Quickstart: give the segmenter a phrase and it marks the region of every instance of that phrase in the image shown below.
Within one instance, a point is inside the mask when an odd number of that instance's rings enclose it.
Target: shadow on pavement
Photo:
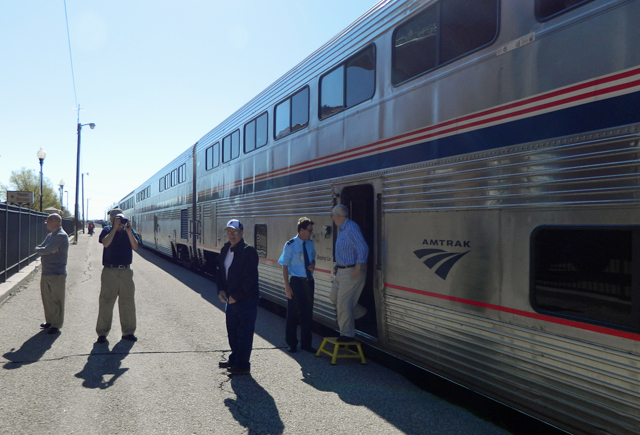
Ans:
[[[26,341],[19,350],[12,349],[3,355],[4,358],[10,361],[2,367],[9,370],[19,368],[25,365],[39,361],[46,352],[46,351],[50,349],[55,341],[60,335],[60,333],[52,335],[48,334],[48,330],[42,330]]]
[[[282,434],[284,430],[284,425],[279,415],[278,409],[272,396],[249,375],[231,376],[231,386],[237,398],[235,399],[225,399],[224,403],[238,423],[247,428],[250,434]]]
[[[126,372],[129,368],[121,368],[122,361],[128,356],[134,344],[133,342],[126,340],[120,340],[110,352],[108,348],[108,343],[94,343],[93,348],[83,369],[74,376],[84,380],[82,385],[86,388],[98,389],[106,389],[114,385],[115,381]]]
[[[447,421],[447,416],[452,412],[447,410],[448,404],[438,400],[432,395],[416,388],[408,382],[398,382],[398,377],[392,376],[379,379],[381,367],[376,365],[361,365],[358,360],[340,360],[336,366],[330,365],[330,357],[316,357],[312,354],[301,350],[294,354],[287,354],[286,349],[284,319],[275,314],[259,310],[256,322],[255,333],[272,345],[275,351],[281,351],[298,362],[304,382],[319,390],[337,394],[346,404],[365,407],[405,433],[425,433],[420,429],[426,427],[437,428],[445,434],[448,427],[455,426],[455,422]],[[275,402],[269,393],[250,376],[233,376],[230,383],[238,399],[228,399],[224,402],[236,420],[252,434],[264,433],[279,434],[285,430]],[[205,300],[224,312],[225,306],[219,300],[213,282],[174,263],[146,249],[135,251],[143,259],[155,265],[200,295]],[[317,348],[321,343],[316,335],[313,345]],[[252,371],[261,370],[257,364],[252,364]],[[323,333],[332,334],[327,327],[322,327]],[[390,391],[394,398],[394,403],[389,403]]]

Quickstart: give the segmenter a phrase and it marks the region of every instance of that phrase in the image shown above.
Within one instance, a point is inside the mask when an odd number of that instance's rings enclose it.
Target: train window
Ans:
[[[320,106],[320,117],[325,118],[333,114],[344,110],[344,66],[341,66],[330,72],[321,78]]]
[[[168,174],[164,176],[165,180],[164,186],[165,184],[165,189],[169,189],[171,187],[171,183],[170,174]]]
[[[531,301],[533,308],[542,313],[576,320],[602,324],[611,328],[640,330],[640,283],[637,278],[640,265],[640,228],[564,227],[542,227],[535,230],[531,237],[532,254],[531,259]]]
[[[223,139],[222,158],[223,163],[227,162],[238,157],[240,152],[240,134],[238,129]]]
[[[375,53],[373,45],[348,59],[347,61],[321,77],[320,82],[319,117],[323,119],[369,99],[373,97],[375,85]]]
[[[373,97],[375,82],[375,63],[373,47],[356,56],[346,63],[346,107],[351,107],[369,99]]]
[[[256,224],[254,228],[254,246],[256,250],[259,257],[267,258],[267,224]]]
[[[164,179],[164,177],[163,177],[159,179],[159,192],[161,192],[165,190]]]
[[[177,169],[176,171],[175,169],[171,171],[171,185],[172,187],[176,185],[177,183]]]
[[[593,0],[535,0],[535,13],[537,18],[541,21],[545,21],[579,6],[587,3]]]
[[[257,118],[251,121],[245,125],[244,136],[244,152],[248,153],[267,144],[267,114],[266,112]]]
[[[179,184],[184,182],[185,180],[186,182],[186,164],[182,164],[178,169],[178,182]]]
[[[490,44],[496,38],[498,27],[498,0],[476,0],[472,2],[465,0],[443,0],[396,28],[393,37],[392,84],[398,85]]]
[[[274,131],[274,138],[279,139],[286,136],[307,126],[309,117],[309,88],[305,87],[287,99],[277,104],[275,108]]]
[[[220,143],[218,142],[213,145],[207,148],[205,152],[206,162],[206,170],[209,170],[219,166],[220,160],[219,153]]]

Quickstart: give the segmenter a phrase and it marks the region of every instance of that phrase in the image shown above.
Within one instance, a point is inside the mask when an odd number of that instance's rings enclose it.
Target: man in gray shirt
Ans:
[[[49,232],[42,244],[35,248],[36,253],[41,257],[41,293],[45,316],[45,322],[40,325],[43,329],[49,328],[48,334],[56,334],[63,325],[65,296],[66,268],[69,245],[68,235],[62,228],[62,217],[57,214],[50,214],[46,220],[46,225]]]

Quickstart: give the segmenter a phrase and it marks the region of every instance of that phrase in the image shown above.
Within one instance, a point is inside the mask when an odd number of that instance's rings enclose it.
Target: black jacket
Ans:
[[[258,269],[259,259],[255,248],[241,239],[234,249],[234,256],[233,261],[229,269],[228,280],[225,275],[224,261],[230,249],[230,242],[227,242],[223,247],[219,256],[216,278],[218,292],[225,291],[227,297],[233,297],[236,301],[240,301],[259,297]]]

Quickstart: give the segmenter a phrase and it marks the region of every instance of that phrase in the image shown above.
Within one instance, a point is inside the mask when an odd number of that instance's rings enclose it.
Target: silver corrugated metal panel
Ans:
[[[589,421],[614,433],[631,434],[640,426],[640,356],[633,355],[508,324],[393,296],[385,295],[389,345],[410,358],[424,362],[431,370],[497,397],[506,397],[526,408],[564,414],[574,419],[583,416]]]
[[[234,197],[217,203],[218,218],[225,218],[239,215],[250,218],[297,215],[330,212],[332,205],[330,201],[331,195],[331,184],[321,184],[319,185],[306,185],[302,187],[272,190],[261,194],[254,194],[244,197]]]
[[[640,127],[634,125],[622,130],[609,131],[514,147],[439,161],[389,175],[384,177],[384,208],[386,212],[517,207],[531,207],[565,205],[583,205],[611,203],[637,202],[640,191],[639,180],[640,155],[638,149]]]

